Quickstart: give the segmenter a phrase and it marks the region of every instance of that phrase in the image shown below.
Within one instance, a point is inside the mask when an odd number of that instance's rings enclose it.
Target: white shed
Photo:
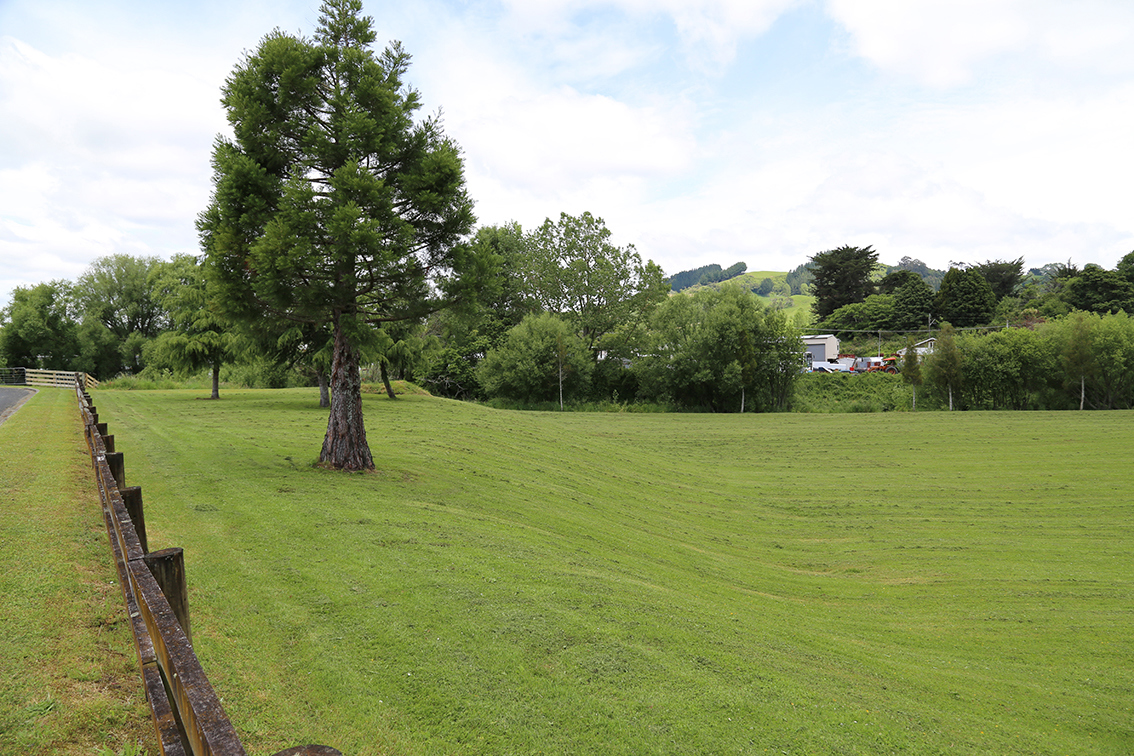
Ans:
[[[936,341],[936,337],[932,337],[915,343],[913,347],[919,359],[924,357],[933,351]],[[906,349],[898,349],[896,353],[899,357],[904,357]]]
[[[836,336],[831,334],[823,335],[804,335],[802,339],[806,352],[811,355],[811,362],[816,363],[832,361],[838,358],[840,342]]]

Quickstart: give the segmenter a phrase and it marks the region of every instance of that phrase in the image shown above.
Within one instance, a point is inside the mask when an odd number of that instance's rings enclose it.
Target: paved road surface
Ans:
[[[22,387],[0,386],[0,424],[17,410],[20,405],[34,393],[34,390]]]

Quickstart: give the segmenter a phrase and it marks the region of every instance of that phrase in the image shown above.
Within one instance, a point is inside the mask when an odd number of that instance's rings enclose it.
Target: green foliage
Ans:
[[[1123,278],[1130,283],[1134,285],[1134,251],[1123,256],[1123,257],[1116,266],[1115,271]]]
[[[1023,269],[1024,259],[1021,257],[1013,261],[995,260],[976,265],[972,268],[981,274],[989,284],[997,302],[1016,294],[1023,280]]]
[[[786,275],[786,282],[789,286],[791,295],[810,295],[813,290],[813,276],[812,271],[813,263],[809,262],[795,268]]]
[[[718,412],[785,410],[791,397],[792,386],[801,364],[802,345],[797,331],[788,324],[782,314],[764,308],[753,294],[736,286],[726,286],[719,289],[701,289],[692,294],[671,297],[657,308],[651,321],[649,351],[633,363],[642,396],[650,401],[669,402],[686,409],[706,409]]]
[[[499,346],[489,351],[478,369],[478,378],[488,396],[505,398],[529,404],[582,398],[588,392],[594,362],[586,346],[563,319],[549,313],[527,316],[520,324],[512,328]]]
[[[895,318],[895,299],[893,295],[875,294],[867,297],[864,301],[847,304],[840,307],[817,324],[818,328],[838,333],[844,331],[892,331]]]
[[[152,283],[154,296],[168,313],[173,329],[164,332],[148,346],[145,361],[156,368],[169,368],[183,374],[195,373],[204,368],[211,369],[213,377],[213,399],[219,398],[219,377],[221,365],[234,360],[238,353],[239,339],[231,322],[219,313],[220,305],[214,299],[211,286],[196,258],[188,256],[178,256],[158,270]]]
[[[929,328],[929,317],[934,307],[934,294],[932,288],[920,277],[910,271],[900,270],[886,276],[879,288],[890,292],[870,295],[864,301],[844,305],[822,320],[818,327],[836,332],[875,331],[898,332],[925,329]]]
[[[102,379],[124,372],[137,373],[144,369],[146,344],[170,325],[168,314],[154,288],[154,282],[165,263],[158,259],[118,254],[97,259],[74,284],[74,299],[82,320],[80,331],[84,367]]]
[[[816,299],[814,310],[817,317],[823,319],[845,305],[861,302],[874,292],[874,285],[871,278],[877,263],[877,253],[869,246],[865,248],[845,246],[819,253],[811,257],[811,268]]]
[[[913,272],[920,276],[935,292],[939,289],[945,272],[929,268],[923,261],[907,256],[903,256],[895,268],[887,270],[905,270]]]
[[[1129,281],[1119,272],[1106,270],[1094,264],[1087,264],[1080,274],[1071,278],[1066,281],[1063,299],[1074,309],[1098,313],[1114,313],[1121,312],[1134,313],[1134,282]]]
[[[472,241],[478,255],[495,260],[500,273],[488,280],[475,299],[463,301],[459,306],[445,310],[430,317],[427,327],[428,343],[423,352],[418,378],[423,385],[436,395],[459,399],[480,399],[485,397],[476,375],[476,367],[489,350],[500,344],[508,331],[520,323],[524,317],[537,311],[538,307],[529,290],[528,277],[528,261],[522,230],[517,223],[500,226],[485,227],[478,230]]]
[[[716,269],[706,270],[701,276],[697,283],[700,285],[707,285],[727,281],[743,274],[747,269],[746,263],[742,262],[738,262],[724,270],[720,270],[719,266],[709,266]]]
[[[894,330],[905,331],[929,327],[929,318],[933,310],[935,296],[932,288],[925,280],[919,277],[905,279],[894,292],[893,313],[892,325]]]
[[[1103,315],[1092,313],[1077,312],[1060,321],[1055,321],[1044,325],[1043,332],[1053,343],[1053,350],[1063,368],[1062,379],[1074,407],[1097,409],[1134,409],[1134,319],[1122,313]]]
[[[917,387],[924,383],[924,377],[922,372],[918,353],[915,347],[915,340],[909,336],[900,364],[900,370],[903,381],[911,386],[913,395],[911,408],[916,410]]]
[[[652,261],[644,263],[632,245],[617,247],[609,242],[610,234],[602,219],[585,212],[577,217],[562,213],[557,224],[548,219],[536,230],[525,236],[530,274],[528,284],[537,303],[544,310],[561,315],[570,321],[585,345],[596,357],[606,338],[622,326],[646,318],[657,303],[665,298],[669,290],[660,267]]]
[[[802,374],[797,380],[792,405],[793,411],[804,413],[865,413],[905,411],[912,407],[912,389],[903,382],[899,376],[878,371],[859,375],[847,373],[824,374],[820,373]]]
[[[923,279],[916,273],[906,269],[898,268],[892,270],[888,273],[878,282],[877,288],[878,294],[893,294],[904,285],[912,281]]]
[[[492,264],[464,241],[474,222],[459,149],[443,132],[439,117],[416,118],[421,99],[404,81],[411,57],[395,42],[378,56],[370,48],[375,39],[371,18],[361,16],[362,0],[325,0],[315,35],[309,40],[274,31],[234,69],[223,89],[223,100],[235,139],[217,139],[213,160],[215,186],[211,203],[198,221],[203,247],[230,317],[258,320],[266,311],[293,321],[329,325],[333,335],[331,414],[322,452],[324,463],[336,468],[371,469],[373,464],[362,423],[358,371],[360,352],[372,337],[371,324],[421,318],[458,299],[472,297],[492,271]]]
[[[711,264],[693,269],[679,272],[666,279],[673,291],[679,292],[696,285],[699,285],[703,277],[707,275],[718,275],[724,271],[719,264]]]
[[[134,333],[147,338],[155,338],[167,322],[166,312],[154,291],[151,278],[164,264],[157,258],[137,258],[122,253],[97,259],[75,283],[75,297],[77,305],[86,315],[94,318],[122,341]]]
[[[937,334],[934,349],[926,361],[927,381],[936,391],[939,397],[947,401],[948,410],[954,410],[954,400],[963,386],[964,372],[964,357],[958,348],[954,327],[946,322]]]
[[[943,279],[935,301],[934,309],[937,316],[941,321],[946,321],[958,328],[988,324],[996,307],[996,299],[988,282],[978,270],[971,268],[966,269],[950,268]]]
[[[29,287],[17,287],[13,292],[11,303],[0,312],[0,360],[9,366],[59,370],[75,369],[79,350],[76,325],[70,313],[69,290],[66,282],[52,282]]]
[[[1018,328],[993,331],[985,335],[964,335],[958,340],[957,347],[963,358],[963,377],[961,381],[961,409],[1009,409],[1016,410],[1046,408],[1049,401],[1048,390],[1051,383],[1058,375],[1058,364],[1052,341],[1036,331]]]
[[[939,400],[951,408],[981,410],[1068,409],[1073,407],[1101,409],[1134,409],[1134,320],[1123,313],[1103,315],[1077,312],[1069,316],[1039,324],[1035,329],[1022,328],[998,329],[986,334],[970,333],[958,337],[948,324],[938,333],[936,347],[925,364],[928,382]]]

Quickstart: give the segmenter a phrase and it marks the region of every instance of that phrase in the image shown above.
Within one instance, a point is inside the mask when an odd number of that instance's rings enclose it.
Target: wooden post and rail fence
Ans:
[[[179,547],[150,552],[146,534],[141,488],[126,486],[123,454],[115,449],[114,436],[107,433],[107,424],[100,421],[82,373],[66,373],[77,395],[111,548],[140,665],[142,679],[163,756],[245,756],[245,750],[193,650],[183,553]],[[309,745],[285,749],[274,756],[342,756],[341,752],[327,746]]]
[[[84,390],[99,387],[99,382],[94,377],[82,372],[46,370],[20,367],[0,368],[0,385],[21,385],[66,388],[72,388],[78,381]]]

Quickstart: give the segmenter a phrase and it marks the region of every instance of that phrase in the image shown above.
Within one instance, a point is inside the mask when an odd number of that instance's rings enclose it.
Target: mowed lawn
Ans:
[[[229,391],[214,403],[202,391],[96,392],[93,399],[125,457],[127,483],[143,486],[151,548],[185,548],[195,647],[250,754],[268,754],[299,743],[323,743],[349,754],[823,754],[941,753],[1118,754],[1134,752],[1134,466],[1134,413],[902,413],[867,415],[669,415],[517,413],[426,397],[365,398],[363,407],[379,473],[352,476],[314,468],[326,421],[315,390]]]
[[[0,754],[71,756],[132,753],[140,744],[156,754],[156,739],[141,684],[137,660],[111,555],[74,393],[59,389],[42,389],[0,427]]]

